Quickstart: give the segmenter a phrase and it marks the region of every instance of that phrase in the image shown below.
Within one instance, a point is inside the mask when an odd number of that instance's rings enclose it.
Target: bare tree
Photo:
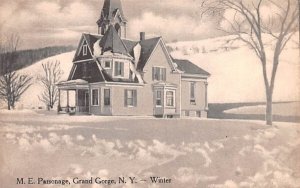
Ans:
[[[273,121],[272,116],[272,105],[275,82],[276,75],[280,61],[280,56],[287,44],[298,29],[298,24],[297,20],[299,16],[299,11],[296,0],[277,1],[275,0],[204,0],[202,3],[202,15],[207,14],[217,14],[223,18],[228,23],[229,27],[222,30],[229,34],[236,35],[238,39],[242,41],[252,49],[261,62],[262,70],[264,80],[266,100],[266,124],[271,126]],[[266,47],[265,38],[267,35],[272,37],[275,41],[272,49],[272,54],[267,54]],[[269,15],[267,19],[263,16],[262,6],[267,7],[275,7],[276,13],[272,15]],[[272,69],[269,76],[268,74],[267,63],[267,55],[271,55],[272,57],[271,64],[272,62]],[[235,12],[234,13],[233,19],[227,19],[224,12],[229,11]]]
[[[39,96],[39,100],[43,102],[46,106],[47,105],[48,110],[53,108],[55,104],[58,100],[59,94],[58,87],[57,89],[56,83],[59,82],[63,73],[63,72],[60,68],[60,63],[61,62],[57,61],[54,63],[50,62],[44,63],[42,65],[44,74],[38,78],[38,79],[43,87],[43,92],[41,96]]]
[[[6,102],[8,110],[14,109],[16,104],[24,93],[31,85],[32,76],[30,76],[18,73],[15,70],[14,64],[17,58],[17,48],[19,44],[20,39],[18,35],[13,34],[5,40],[1,38],[0,53],[0,62],[1,66],[0,79],[0,99]]]

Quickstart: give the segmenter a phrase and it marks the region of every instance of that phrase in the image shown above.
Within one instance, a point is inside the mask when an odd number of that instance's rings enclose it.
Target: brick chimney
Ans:
[[[140,32],[140,41],[146,40],[145,39],[145,32]]]

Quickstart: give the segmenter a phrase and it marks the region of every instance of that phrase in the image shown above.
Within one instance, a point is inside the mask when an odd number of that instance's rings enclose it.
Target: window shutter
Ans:
[[[114,65],[115,76],[119,75],[118,74],[118,71],[119,67],[118,66],[118,62],[115,62]]]
[[[137,90],[134,90],[133,93],[133,104],[134,102],[133,106],[137,107]]]
[[[123,78],[124,76],[124,63],[122,63],[124,62],[120,63],[121,75]]]
[[[128,106],[127,101],[128,95],[127,97],[128,90],[127,89],[123,90],[125,91],[124,96],[124,104],[126,108]]]
[[[163,68],[163,76],[162,80],[165,81],[166,81],[166,68]]]
[[[155,67],[153,67],[152,70],[152,79],[155,80]]]

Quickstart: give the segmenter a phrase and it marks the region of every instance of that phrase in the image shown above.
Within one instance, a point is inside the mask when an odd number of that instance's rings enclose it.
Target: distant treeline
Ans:
[[[17,55],[17,57],[14,63],[13,64],[13,68],[14,70],[18,70],[26,67],[29,66],[38,61],[49,57],[63,53],[68,52],[75,50],[75,47],[73,46],[55,46],[51,47],[48,47],[36,49],[24,50],[17,51],[16,57]],[[0,61],[0,65],[4,63]],[[2,55],[4,54],[0,54],[0,56]]]

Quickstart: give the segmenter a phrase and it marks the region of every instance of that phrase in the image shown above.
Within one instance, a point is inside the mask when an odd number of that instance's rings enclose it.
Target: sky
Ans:
[[[20,35],[21,41],[20,49],[29,49],[57,45],[71,45],[76,46],[83,32],[92,33],[97,33],[97,26],[96,22],[100,15],[104,0],[0,0],[0,36],[7,36],[12,33]],[[211,16],[207,15],[202,17],[200,9],[202,0],[121,0],[125,17],[128,21],[127,26],[127,38],[138,40],[140,31],[146,32],[146,37],[162,36],[166,42],[181,41],[188,41],[199,40],[226,34],[217,28],[226,27],[221,16]],[[261,10],[262,17],[268,22],[271,13],[276,13],[276,7],[266,4]],[[224,17],[229,16],[225,21],[236,17],[235,13],[231,13],[229,9],[224,12]],[[251,5],[259,0],[243,0]],[[272,0],[278,2],[283,4],[282,0]]]
[[[98,20],[103,4],[103,0],[0,0],[0,31],[2,35],[6,35],[10,33],[16,33],[21,37],[21,49],[36,48],[57,45],[72,45],[76,46],[83,32],[93,33],[97,33],[97,28],[96,21]],[[162,36],[167,42],[176,41],[197,40],[220,35],[220,31],[216,30],[217,19],[205,17],[200,20],[199,11],[200,4],[198,0],[122,0],[123,10],[128,22],[128,33],[127,37],[131,39],[138,39],[140,31],[144,31],[148,37],[157,36]]]

